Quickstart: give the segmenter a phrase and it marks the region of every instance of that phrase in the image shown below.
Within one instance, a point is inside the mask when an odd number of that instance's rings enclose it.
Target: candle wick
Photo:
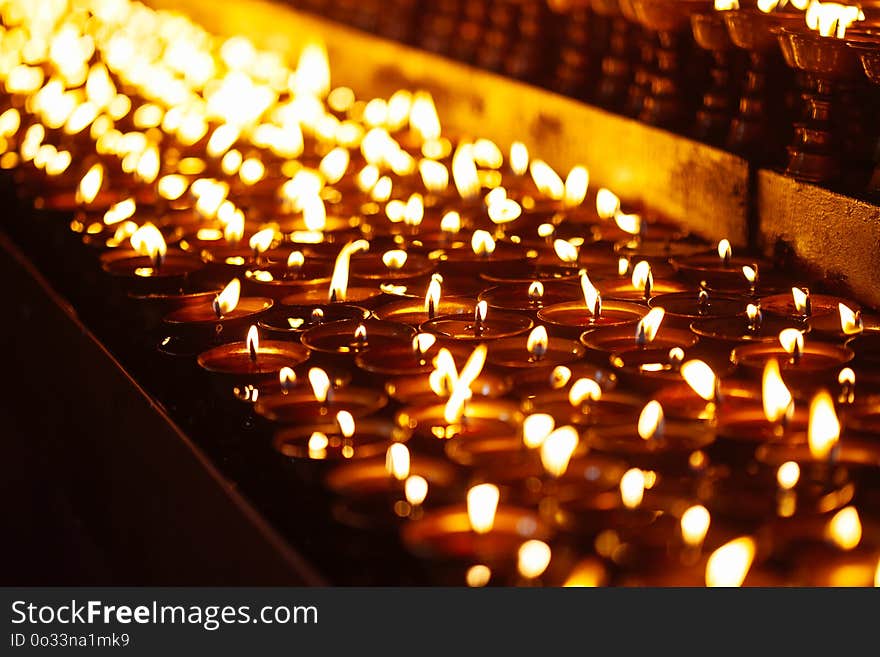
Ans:
[[[428,301],[428,305],[427,312],[429,321],[430,320],[434,319],[436,310],[435,309],[435,305],[433,297],[429,297]]]
[[[256,346],[253,341],[249,341],[248,345],[250,357],[252,363],[256,364],[257,360],[257,356],[258,354]]]

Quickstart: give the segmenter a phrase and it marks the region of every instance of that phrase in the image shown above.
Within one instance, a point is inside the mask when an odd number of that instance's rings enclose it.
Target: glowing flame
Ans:
[[[569,402],[572,406],[577,407],[588,401],[600,401],[602,394],[602,390],[599,384],[595,380],[585,377],[579,379],[573,383],[569,391],[568,398]]]
[[[103,220],[105,225],[113,225],[125,220],[133,216],[136,210],[136,203],[133,198],[129,198],[112,205],[104,215]]]
[[[779,341],[784,350],[788,353],[793,355],[803,353],[804,340],[803,335],[798,329],[792,328],[782,329],[779,335]]]
[[[410,128],[421,137],[422,141],[437,140],[441,134],[441,126],[432,95],[425,91],[417,91],[413,96],[409,117]]]
[[[554,368],[551,373],[549,378],[549,382],[552,389],[559,389],[565,386],[571,378],[572,374],[571,370],[567,367],[563,365],[559,365]]]
[[[784,490],[791,490],[796,486],[800,478],[800,467],[795,461],[788,461],[779,466],[777,473],[777,482],[780,488]]]
[[[695,547],[702,545],[709,528],[711,521],[711,517],[709,512],[703,505],[696,505],[687,509],[683,514],[681,518],[680,523],[682,537],[687,545]]]
[[[289,255],[287,259],[287,267],[290,269],[300,269],[304,265],[305,259],[304,254],[300,251],[292,251]]]
[[[549,340],[546,328],[543,326],[536,326],[530,333],[527,339],[527,349],[534,359],[541,359],[546,354],[549,344]]]
[[[405,206],[404,221],[408,226],[417,226],[421,224],[424,216],[424,207],[422,195],[414,192],[409,198]]]
[[[563,202],[565,207],[572,208],[581,205],[585,199],[589,184],[589,172],[584,166],[575,166],[570,171],[565,181]]]
[[[388,449],[386,453],[386,471],[395,479],[399,481],[404,481],[409,477],[411,464],[410,453],[406,445],[399,443],[393,443]]]
[[[292,368],[286,366],[279,369],[279,383],[283,391],[288,392],[295,384],[297,378],[295,372]]]
[[[472,236],[471,245],[473,251],[476,255],[487,256],[495,252],[496,245],[495,241],[487,231],[483,230],[475,230]]]
[[[565,474],[572,456],[579,442],[578,432],[571,426],[565,426],[556,429],[549,434],[540,446],[540,458],[545,471],[552,476],[558,478]]]
[[[652,271],[650,265],[647,261],[641,260],[634,266],[631,278],[631,282],[634,288],[639,289],[645,289],[652,277]]]
[[[263,253],[269,249],[273,242],[275,237],[275,229],[270,227],[261,230],[252,235],[249,241],[249,247],[256,253]]]
[[[521,576],[527,579],[534,579],[540,577],[548,567],[551,560],[551,548],[545,543],[538,540],[529,540],[522,544],[518,551],[518,570]]]
[[[246,339],[246,343],[251,360],[256,362],[259,351],[259,333],[256,325],[251,325],[248,331]]]
[[[461,229],[461,218],[459,213],[455,211],[449,211],[442,216],[440,227],[442,232],[457,234]]]
[[[235,244],[241,241],[244,235],[245,225],[245,219],[243,213],[238,211],[233,213],[224,227],[223,233],[225,241],[230,244]]]
[[[636,214],[626,214],[618,212],[614,216],[615,224],[623,231],[632,235],[639,235],[642,230],[642,220],[640,215]]]
[[[479,196],[481,186],[476,166],[473,156],[473,145],[466,143],[459,145],[454,154],[451,166],[454,184],[460,195],[463,199],[473,199]]]
[[[313,395],[318,402],[326,402],[330,388],[330,380],[326,372],[320,368],[311,368],[308,373],[309,382],[312,389]]]
[[[762,379],[762,399],[764,414],[768,421],[772,423],[778,422],[793,410],[793,397],[783,381],[778,361],[770,358],[765,364]]]
[[[541,193],[552,200],[562,200],[565,193],[565,186],[562,180],[559,176],[546,162],[537,159],[531,161],[529,168],[531,176],[536,186]]]
[[[860,7],[845,5],[834,2],[821,2],[817,0],[812,0],[807,8],[805,16],[807,25],[811,30],[818,31],[821,36],[828,37],[834,36],[839,39],[844,39],[847,28],[857,21],[865,20],[865,15]]]
[[[620,257],[618,260],[618,275],[622,277],[626,276],[629,271],[630,266],[630,262],[628,258],[624,257]]]
[[[441,295],[441,284],[442,278],[438,275],[433,275],[428,285],[425,300],[425,310],[429,317],[429,318],[433,318],[436,312],[439,307]]]
[[[296,93],[321,97],[326,96],[330,90],[330,68],[326,48],[322,42],[313,42],[306,45],[300,53],[294,78],[293,88]]]
[[[351,256],[355,253],[369,250],[369,241],[361,239],[349,243],[342,247],[336,259],[330,285],[329,299],[332,303],[337,301],[341,302],[346,300],[348,286],[350,262]]]
[[[528,169],[530,156],[527,147],[521,142],[514,142],[510,148],[509,161],[512,172],[517,175],[524,175]]]
[[[341,434],[346,438],[350,438],[354,435],[356,426],[355,425],[355,420],[349,411],[341,410],[336,415],[336,421]]]
[[[76,195],[77,202],[86,205],[90,204],[94,201],[102,186],[104,178],[104,168],[102,164],[98,163],[91,166],[88,171],[81,180],[78,187]]]
[[[847,367],[842,369],[839,373],[838,378],[838,383],[842,386],[847,386],[851,387],[855,385],[855,373],[851,368]]]
[[[406,478],[404,489],[407,502],[413,506],[418,506],[422,504],[427,497],[428,489],[428,483],[426,479],[417,475],[413,475]]]
[[[587,558],[577,564],[573,570],[569,575],[563,585],[565,587],[595,588],[603,585],[606,579],[606,575],[605,570],[600,561],[594,558]]]
[[[156,266],[166,254],[167,246],[161,231],[152,224],[148,222],[136,230],[132,235],[130,239],[132,248],[139,254],[149,256]]]
[[[631,468],[625,472],[621,479],[620,484],[621,499],[625,507],[629,509],[637,509],[641,504],[643,499],[645,487],[645,473],[641,470],[637,468]]]
[[[793,298],[795,308],[797,313],[803,315],[810,315],[810,295],[808,290],[796,287],[792,287],[791,291]]]
[[[452,392],[444,408],[444,418],[449,425],[459,421],[464,411],[464,405],[471,395],[470,387],[481,372],[486,360],[487,348],[485,344],[480,344],[472,352],[455,382]]]
[[[450,351],[445,348],[441,348],[432,362],[435,368],[431,373],[429,380],[429,384],[433,392],[439,397],[449,396],[453,390],[458,380],[458,374],[454,360]]]
[[[413,339],[413,351],[418,354],[423,355],[436,343],[436,336],[428,333],[418,333]]]
[[[579,252],[577,247],[568,241],[560,239],[556,239],[553,244],[555,253],[560,260],[565,263],[577,263]]]
[[[488,215],[491,221],[496,224],[505,224],[516,220],[522,214],[522,207],[513,199],[506,198],[500,201],[491,203],[487,209]]]
[[[707,587],[741,587],[751,567],[754,558],[756,546],[753,538],[745,536],[733,540],[720,547],[712,553],[707,562],[705,578]]]
[[[725,266],[729,261],[732,256],[732,248],[729,240],[725,238],[719,241],[717,248],[718,254]]]
[[[485,534],[491,531],[493,527],[498,504],[500,497],[500,492],[497,486],[488,483],[476,485],[467,491],[467,508],[470,525],[473,531],[479,534]]]
[[[813,397],[809,409],[808,432],[808,442],[811,455],[817,459],[826,460],[833,455],[833,451],[839,440],[841,427],[832,399],[829,393],[823,390]]]
[[[434,160],[426,159],[422,159],[419,163],[419,172],[425,187],[429,192],[438,193],[447,189],[449,182],[449,172],[445,165]]]
[[[601,313],[601,305],[602,303],[601,296],[597,288],[593,285],[588,276],[586,270],[581,270],[579,278],[582,292],[587,310],[594,317],[598,317]]]
[[[852,506],[848,506],[837,512],[828,523],[826,529],[826,537],[842,550],[851,550],[857,547],[861,541],[862,533],[862,526],[858,512],[856,508]]]
[[[880,587],[880,559],[878,559],[878,562],[874,577],[874,587]]]
[[[391,250],[384,253],[382,257],[383,264],[389,269],[396,270],[402,269],[407,260],[408,256],[407,252],[402,250]]]
[[[695,359],[686,362],[682,364],[680,369],[682,376],[689,386],[702,398],[707,401],[714,401],[717,389],[717,378],[710,366],[703,361]]]
[[[649,440],[657,436],[662,435],[664,423],[664,413],[661,404],[655,400],[651,400],[641,411],[638,422],[638,434],[644,440]]]
[[[746,265],[742,267],[742,271],[744,276],[748,283],[755,284],[757,280],[758,276],[757,269],[751,266]]]
[[[184,176],[177,174],[170,174],[160,178],[157,183],[157,190],[160,196],[167,200],[177,200],[186,192],[189,187],[188,179]]]
[[[303,220],[308,231],[317,232],[323,231],[326,226],[326,210],[323,199],[316,195],[302,200],[302,208]]]
[[[597,193],[596,202],[596,206],[597,212],[600,218],[607,219],[613,218],[620,212],[621,202],[618,196],[606,188],[600,188]]]
[[[350,155],[348,150],[342,147],[336,147],[326,154],[321,160],[319,166],[319,170],[327,183],[334,184],[340,181],[344,175],[350,163]]]
[[[636,331],[636,340],[641,345],[649,344],[654,340],[665,316],[665,309],[657,307],[649,311],[638,323]]]
[[[739,0],[714,0],[714,7],[716,11],[724,11],[739,10]]]
[[[523,442],[527,448],[534,449],[540,447],[555,428],[555,421],[552,415],[541,413],[536,413],[528,416],[524,419],[523,426]]]
[[[535,281],[530,284],[527,294],[530,301],[535,302],[540,301],[543,297],[545,292],[543,284],[539,281]]]
[[[489,582],[491,578],[491,569],[483,564],[478,564],[469,568],[466,574],[466,582],[468,587],[479,588],[486,586]]]
[[[839,303],[838,308],[842,332],[846,335],[855,335],[863,332],[863,324],[860,314],[854,311],[843,303]]]

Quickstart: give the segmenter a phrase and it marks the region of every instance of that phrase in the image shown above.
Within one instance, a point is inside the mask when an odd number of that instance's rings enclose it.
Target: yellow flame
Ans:
[[[487,209],[488,215],[491,221],[496,224],[505,224],[514,221],[521,216],[522,210],[521,206],[514,199],[504,198],[504,199],[490,204]]]
[[[625,507],[629,509],[633,509],[638,508],[641,504],[643,499],[645,487],[645,473],[641,470],[637,468],[631,468],[625,472],[621,479],[620,484],[621,499]]]
[[[614,218],[619,213],[621,206],[621,202],[618,196],[606,188],[600,188],[597,193],[596,202],[596,207],[599,218],[608,219]]]
[[[856,379],[854,371],[851,368],[847,367],[842,369],[839,373],[838,378],[838,384],[843,385],[853,386],[855,383],[855,379]]]
[[[475,161],[478,166],[496,169],[500,168],[503,162],[503,154],[496,144],[491,140],[484,138],[479,138],[474,144],[474,157]]]
[[[634,288],[638,290],[644,289],[649,280],[652,278],[652,271],[650,265],[646,260],[639,261],[634,267],[631,278],[631,282]]]
[[[828,37],[834,36],[839,39],[844,39],[847,28],[857,21],[865,20],[865,15],[860,7],[840,4],[835,2],[821,2],[817,0],[811,0],[805,15],[807,26],[812,30],[818,31],[821,36]]]
[[[703,505],[694,505],[687,509],[682,515],[680,523],[682,537],[686,544],[695,547],[702,545],[709,528],[711,521],[711,517],[709,512]]]
[[[354,435],[356,426],[355,421],[351,413],[345,410],[342,410],[336,413],[336,422],[342,435],[346,438],[350,438]]]
[[[595,558],[587,558],[577,564],[565,581],[563,587],[595,588],[603,585],[606,580],[606,572],[601,562]]]
[[[316,400],[322,403],[326,401],[330,388],[330,379],[326,372],[320,368],[313,367],[309,369],[308,376],[309,382],[314,396]]]
[[[600,401],[602,394],[602,390],[599,384],[595,380],[585,377],[577,380],[573,383],[569,391],[568,398],[570,404],[575,407],[581,406],[586,401]]]
[[[439,309],[442,287],[441,289],[442,278],[438,275],[433,275],[427,288],[424,307],[426,312],[430,314],[435,312]]]
[[[527,339],[527,350],[534,358],[541,358],[547,351],[549,344],[549,340],[546,328],[543,326],[536,326],[530,333]]]
[[[232,213],[232,215],[224,227],[224,238],[227,243],[231,244],[238,243],[243,238],[245,227],[245,219],[243,213],[238,211]]]
[[[388,269],[397,270],[401,269],[405,264],[408,258],[407,252],[403,250],[389,250],[382,255],[382,259],[383,263]]]
[[[486,360],[487,348],[485,344],[480,344],[473,351],[458,376],[444,410],[444,419],[450,424],[457,422],[461,419],[464,409],[464,404],[472,395],[470,387],[481,372]]]
[[[441,220],[440,229],[444,232],[456,234],[461,230],[461,215],[456,211],[450,211],[445,213]]]
[[[491,483],[477,485],[469,489],[467,493],[467,508],[470,525],[473,531],[479,534],[486,534],[492,530],[500,496],[499,488]]]
[[[756,282],[758,274],[756,268],[747,265],[742,267],[742,272],[748,283],[753,284]]]
[[[726,261],[730,259],[732,255],[732,248],[730,243],[728,239],[724,238],[725,239],[720,240],[717,247],[717,251],[720,258],[724,261]]]
[[[858,314],[845,304],[839,302],[838,307],[842,332],[846,335],[855,335],[861,333],[863,329],[863,325],[860,315]]]
[[[473,146],[469,143],[463,143],[458,146],[453,156],[451,168],[454,183],[460,195],[463,199],[474,199],[479,195],[481,187],[477,170],[473,155]]]
[[[454,360],[450,351],[445,348],[441,348],[432,362],[434,368],[429,378],[429,384],[433,392],[439,397],[446,397],[450,395],[454,388],[458,380],[458,373]]]
[[[736,10],[740,9],[738,0],[714,0],[714,7],[716,11],[727,11]]]
[[[419,161],[419,170],[424,186],[429,192],[438,193],[443,191],[448,187],[449,181],[449,172],[444,164],[427,158]]]
[[[714,551],[707,561],[705,578],[707,587],[741,587],[751,567],[754,558],[756,546],[753,537],[743,536],[728,542]]]
[[[422,504],[426,498],[428,493],[428,483],[426,479],[417,475],[412,475],[406,479],[404,487],[405,495],[407,502],[413,506],[418,506]]]
[[[682,376],[689,386],[702,398],[707,401],[711,401],[715,399],[716,394],[717,378],[711,367],[702,360],[694,359],[683,363],[680,369]]]
[[[579,255],[579,251],[577,247],[570,242],[562,239],[556,239],[553,244],[556,255],[562,262],[569,263],[576,263]]]
[[[418,333],[413,339],[413,351],[419,354],[425,354],[436,342],[436,336],[428,333]]]
[[[636,214],[626,214],[618,212],[614,215],[615,224],[623,231],[632,235],[639,235],[642,230],[642,220],[640,215]]]
[[[309,438],[308,447],[310,457],[316,459],[321,459],[326,458],[326,449],[329,444],[329,440],[325,433],[319,432],[313,432]]]
[[[645,343],[649,343],[654,340],[665,316],[665,310],[659,306],[649,311],[638,323],[636,333],[637,337],[644,336]]]
[[[545,291],[543,283],[539,281],[535,281],[530,284],[527,294],[530,301],[538,301],[544,297]]]
[[[491,578],[491,569],[483,564],[478,564],[469,568],[466,574],[466,582],[468,587],[479,588],[486,586],[489,582]]]
[[[263,253],[269,249],[275,238],[275,229],[271,227],[265,228],[253,234],[249,240],[249,247],[254,251],[258,253]]]
[[[862,526],[857,509],[853,506],[848,506],[836,513],[828,523],[826,527],[826,535],[829,540],[842,550],[852,550],[858,546],[862,537]]]
[[[586,308],[591,315],[596,316],[599,312],[601,308],[601,296],[598,289],[593,285],[588,276],[586,270],[581,270],[579,277],[581,290],[584,298]]]
[[[296,93],[321,97],[326,96],[330,90],[330,70],[328,57],[325,45],[321,42],[315,41],[306,45],[300,53],[294,78],[293,88]]]
[[[547,544],[539,540],[532,540],[524,542],[518,550],[518,570],[521,576],[527,579],[534,579],[540,577],[548,567],[551,560],[551,549]]]
[[[495,241],[492,237],[491,234],[484,230],[475,230],[472,236],[471,245],[474,254],[484,256],[491,255],[495,250],[496,246]]]
[[[790,354],[801,353],[803,352],[804,340],[803,335],[800,330],[793,328],[782,329],[779,335],[779,341],[784,350]]]
[[[656,400],[652,400],[645,405],[640,414],[637,428],[639,436],[644,440],[649,440],[656,436],[661,435],[663,431],[664,417],[663,409],[660,403]]]
[[[791,393],[783,381],[778,361],[770,358],[765,364],[762,379],[762,401],[765,418],[770,422],[774,423],[779,421],[793,410],[793,399]]]
[[[102,164],[96,163],[90,167],[88,171],[81,180],[79,184],[76,197],[78,202],[84,204],[89,204],[94,201],[101,188],[104,178],[104,168]]]
[[[513,173],[517,175],[524,175],[528,169],[530,156],[527,147],[521,142],[513,142],[510,148],[509,159],[510,167]]]
[[[441,134],[441,126],[434,102],[433,98],[429,92],[423,91],[418,91],[413,95],[409,118],[410,128],[424,141],[435,140],[439,138]]]
[[[287,259],[287,267],[290,269],[297,269],[301,268],[304,264],[305,260],[305,256],[302,252],[297,250],[290,253]]]
[[[409,449],[402,443],[394,443],[387,449],[386,456],[386,472],[398,481],[404,481],[409,477],[410,471],[410,462],[411,462]]]
[[[777,482],[780,488],[784,490],[791,490],[796,486],[800,478],[800,467],[795,461],[787,461],[779,466],[777,473]]]
[[[555,427],[555,421],[552,415],[544,413],[535,413],[528,416],[524,419],[523,426],[523,441],[525,446],[530,449],[535,449],[541,446],[547,438],[553,431]]]
[[[880,587],[880,559],[878,559],[878,563],[875,571],[874,580],[874,587]]]
[[[833,400],[828,392],[823,390],[814,396],[810,404],[808,426],[808,441],[810,452],[814,458],[824,460],[829,458],[840,437],[841,426],[835,409]]]
[[[286,365],[279,370],[279,384],[284,391],[288,391],[293,387],[296,382],[297,377],[295,371]]]
[[[161,232],[156,226],[148,222],[135,231],[130,238],[131,246],[138,254],[148,256],[155,261],[165,255],[167,249],[167,245]]]
[[[186,192],[189,187],[188,179],[184,176],[177,174],[170,174],[160,178],[157,183],[157,190],[160,196],[167,200],[177,200]]]
[[[797,287],[792,287],[791,290],[795,308],[798,314],[805,314],[807,311],[809,297],[809,293],[805,290]]]
[[[424,204],[422,195],[418,193],[412,193],[407,201],[404,214],[404,222],[409,226],[417,226],[421,224],[424,216]]]
[[[586,196],[589,185],[589,172],[584,166],[575,166],[570,171],[565,181],[563,202],[566,207],[571,208],[576,207],[582,204]]]
[[[564,426],[556,429],[547,436],[540,446],[540,456],[542,465],[547,473],[554,477],[560,477],[565,474],[572,456],[579,443],[579,437],[577,431],[571,426]]]
[[[259,335],[257,325],[251,325],[248,331],[246,339],[247,348],[250,353],[254,360],[259,352]]]
[[[136,201],[132,198],[128,198],[111,206],[104,215],[103,219],[104,225],[114,225],[133,216],[136,210]]]
[[[565,193],[565,186],[562,180],[552,167],[542,160],[537,159],[531,161],[529,168],[533,181],[540,192],[547,197],[553,200],[562,200]]]
[[[330,285],[329,297],[331,301],[335,300],[340,302],[346,300],[348,285],[350,262],[351,256],[355,253],[369,250],[370,245],[368,241],[361,239],[349,243],[342,247],[336,259]]]

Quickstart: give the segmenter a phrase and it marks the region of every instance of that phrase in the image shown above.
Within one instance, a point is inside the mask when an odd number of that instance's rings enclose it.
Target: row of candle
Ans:
[[[240,38],[215,42],[193,25],[121,0],[116,9],[37,20],[23,9],[6,16],[6,108],[0,117],[7,148],[0,164],[14,171],[19,192],[51,216],[53,231],[74,231],[108,291],[108,310],[129,315],[132,329],[150,336],[168,371],[201,372],[218,403],[265,427],[280,458],[311,464],[337,502],[339,521],[370,531],[398,533],[411,553],[460,575],[454,583],[725,584],[861,584],[873,579],[880,555],[875,496],[880,454],[875,416],[876,318],[852,300],[817,293],[761,259],[735,253],[729,241],[709,246],[642,207],[629,213],[607,188],[591,193],[587,169],[575,166],[564,178],[518,143],[504,153],[490,141],[444,137],[430,96],[403,92],[364,103],[343,87],[332,88],[321,48],[305,48],[295,72]],[[178,41],[191,49],[192,70],[172,54]]]

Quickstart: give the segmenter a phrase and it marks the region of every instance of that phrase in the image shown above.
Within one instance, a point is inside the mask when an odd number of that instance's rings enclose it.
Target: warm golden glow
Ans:
[[[838,547],[843,550],[851,550],[857,547],[861,541],[862,535],[862,526],[857,509],[853,506],[848,506],[837,512],[828,523],[825,530],[826,537]]]
[[[554,250],[558,258],[565,263],[577,263],[579,252],[577,247],[568,241],[560,239],[556,239],[553,244]]]
[[[495,250],[496,244],[490,233],[484,230],[475,230],[472,236],[471,243],[472,250],[475,254],[483,256],[491,255]]]
[[[396,270],[402,269],[407,260],[408,256],[407,252],[402,250],[391,250],[384,253],[382,257],[383,264],[389,269]]]
[[[751,266],[746,265],[742,267],[742,271],[745,278],[750,284],[754,284],[757,280],[758,274],[757,270]]]
[[[880,559],[878,559],[878,561],[874,576],[874,587],[880,587]]]
[[[843,303],[839,303],[838,307],[841,329],[845,335],[855,335],[863,332],[863,325],[860,313],[858,313]]]
[[[241,241],[244,235],[245,225],[245,221],[244,214],[237,210],[232,212],[224,227],[223,232],[224,240],[229,244],[235,244]]]
[[[838,383],[842,386],[847,386],[851,387],[855,385],[855,379],[856,379],[854,371],[851,368],[847,367],[840,370],[838,377]]]
[[[808,426],[808,442],[811,455],[818,460],[826,460],[830,458],[839,439],[841,430],[841,426],[835,409],[833,400],[828,392],[823,390],[814,396],[810,404]]]
[[[533,159],[530,164],[529,169],[532,179],[539,191],[545,196],[553,200],[562,200],[565,193],[565,186],[562,180],[552,167],[541,159]]]
[[[599,218],[608,219],[614,218],[620,210],[621,204],[620,200],[616,194],[605,188],[600,188],[597,193],[596,202],[596,207]]]
[[[779,335],[779,341],[784,350],[788,353],[794,355],[798,355],[803,352],[804,342],[803,334],[800,330],[793,328],[782,329]]]
[[[521,576],[527,579],[534,579],[540,577],[548,567],[551,560],[551,548],[545,543],[538,540],[529,540],[522,544],[518,551],[518,570]]]
[[[778,361],[770,358],[765,365],[762,380],[762,398],[765,417],[771,422],[777,422],[793,410],[793,399],[791,394],[782,379]]]
[[[708,531],[711,521],[711,517],[709,512],[703,505],[695,505],[687,509],[682,515],[680,521],[681,534],[684,541],[687,545],[694,547],[698,547],[702,545]]]
[[[632,235],[639,235],[642,230],[642,220],[640,215],[636,214],[626,214],[618,212],[614,216],[615,224],[623,231]]]
[[[718,255],[724,263],[728,262],[732,256],[732,248],[730,242],[726,238],[719,241],[717,248]]]
[[[587,558],[577,564],[565,581],[563,585],[565,587],[596,588],[604,585],[607,577],[605,570],[601,562],[595,558]]]
[[[458,380],[458,372],[454,360],[450,351],[445,348],[441,348],[432,362],[434,368],[429,377],[429,384],[433,392],[439,397],[448,397],[454,389],[455,385]]]
[[[183,196],[189,187],[189,181],[185,176],[177,174],[170,174],[160,178],[157,183],[157,190],[160,196],[167,200],[176,200]]]
[[[283,391],[287,392],[295,385],[297,378],[295,371],[291,368],[286,366],[279,369],[279,383]]]
[[[643,499],[645,487],[645,473],[641,470],[637,468],[631,468],[625,472],[621,479],[620,484],[621,499],[625,507],[631,509],[637,509],[641,504]]]
[[[512,172],[517,175],[523,175],[528,171],[530,155],[527,147],[521,142],[513,142],[510,148],[509,161]]]
[[[795,309],[798,314],[805,315],[809,315],[809,292],[804,289],[797,287],[792,287],[791,290],[793,298]]]
[[[406,479],[404,487],[405,495],[407,502],[413,506],[418,506],[422,504],[427,497],[429,485],[425,478],[417,475],[411,475]]]
[[[312,389],[313,395],[317,401],[322,403],[327,400],[330,389],[330,379],[326,372],[320,368],[313,367],[309,369],[308,376],[309,382]]]
[[[584,166],[575,166],[570,171],[565,181],[563,202],[566,207],[571,208],[581,205],[585,199],[589,184],[589,172]]]
[[[444,418],[449,425],[460,421],[464,411],[465,404],[472,394],[470,387],[482,371],[488,351],[485,344],[480,344],[472,352],[458,376],[444,410]]]
[[[348,287],[350,263],[351,256],[355,253],[369,250],[370,245],[368,241],[361,239],[349,243],[342,247],[336,259],[330,285],[329,298],[331,302],[337,301],[342,302],[346,300]]]
[[[269,249],[275,238],[275,229],[270,227],[271,228],[265,228],[253,234],[248,243],[250,248],[256,253],[263,253]]]
[[[132,235],[130,239],[131,246],[138,254],[149,256],[156,267],[165,255],[167,250],[167,246],[164,238],[160,230],[154,225],[148,222],[136,230]]]
[[[236,278],[231,280],[217,296],[213,303],[214,312],[220,317],[227,315],[236,309],[239,301],[241,289],[240,279]]]
[[[463,199],[474,199],[479,196],[481,187],[477,170],[473,155],[473,148],[472,144],[466,143],[461,143],[454,153],[451,166],[453,179],[456,188]]]
[[[418,354],[423,355],[436,343],[436,336],[429,333],[418,333],[413,339],[413,351]]]
[[[733,540],[725,544],[713,552],[707,561],[705,578],[707,587],[741,587],[751,567],[754,558],[756,546],[753,538],[745,536]]]
[[[481,564],[470,567],[466,574],[466,582],[468,587],[479,588],[486,586],[489,582],[492,574],[490,568]]]
[[[568,399],[571,405],[575,407],[580,406],[587,401],[600,401],[602,394],[602,390],[599,384],[593,379],[584,377],[579,379],[574,382],[569,390]]]
[[[795,461],[788,461],[779,466],[777,473],[777,482],[780,488],[784,490],[791,490],[796,486],[800,478],[800,467]]]
[[[649,282],[652,281],[652,271],[650,265],[647,261],[643,260],[637,263],[633,268],[631,279],[631,283],[635,289],[640,290],[645,289]]]
[[[410,128],[420,137],[422,141],[428,141],[437,140],[441,134],[441,125],[431,93],[424,91],[417,91],[413,96],[409,116],[409,120]]]
[[[398,481],[404,481],[410,476],[410,468],[411,462],[409,449],[402,443],[394,443],[387,449],[386,456],[386,470],[388,474]]]
[[[521,206],[515,200],[508,198],[490,204],[487,209],[488,216],[493,223],[501,225],[509,223],[519,218],[522,212]]]
[[[712,401],[716,398],[717,384],[717,378],[711,367],[702,360],[694,359],[686,362],[682,364],[680,369],[682,376],[688,385],[702,398],[707,401]]]
[[[104,215],[103,220],[104,224],[109,226],[114,225],[127,219],[133,216],[136,210],[136,201],[132,198],[128,198],[111,206]]]
[[[636,331],[636,339],[639,344],[648,344],[654,341],[665,316],[665,310],[657,306],[647,313],[638,323]]]
[[[300,53],[296,70],[293,76],[292,88],[297,94],[310,95],[318,97],[326,96],[330,90],[330,68],[326,48],[322,42],[315,41],[305,45]]]
[[[94,201],[102,186],[104,178],[104,168],[102,164],[98,163],[91,166],[87,173],[84,175],[79,184],[76,195],[77,202],[86,205],[90,204]]]
[[[248,331],[246,339],[246,344],[252,361],[256,361],[259,350],[259,333],[256,325],[251,325]]]
[[[492,484],[487,483],[477,485],[469,489],[467,493],[467,508],[470,525],[473,531],[479,534],[486,534],[492,530],[500,496],[499,488]]]
[[[448,187],[449,181],[449,172],[445,165],[434,160],[428,159],[422,159],[419,163],[419,172],[424,185],[429,192],[438,193],[443,191]]]
[[[445,213],[441,220],[440,227],[442,232],[457,234],[461,229],[461,217],[459,213],[455,211],[450,211]]]
[[[652,400],[645,405],[640,414],[637,427],[639,436],[644,440],[649,440],[657,436],[662,435],[664,423],[664,413],[661,405],[657,400]]]
[[[346,438],[351,438],[355,433],[356,426],[355,421],[351,413],[345,410],[342,410],[336,413],[336,422],[342,435]]]
[[[541,359],[546,353],[549,346],[549,340],[546,328],[541,325],[534,328],[530,333],[527,339],[527,350],[532,357],[537,360]]]
[[[543,298],[545,291],[543,283],[539,281],[535,281],[530,284],[527,294],[530,301],[534,302],[538,302]]]
[[[716,11],[724,11],[739,10],[739,0],[714,0],[714,7]]]
[[[812,30],[818,31],[821,36],[843,39],[849,26],[858,21],[865,20],[865,15],[859,6],[846,5],[835,2],[821,2],[817,0],[811,0],[807,7],[805,17],[807,26]]]
[[[417,226],[421,224],[424,216],[424,204],[422,195],[418,193],[412,193],[407,201],[404,214],[404,222],[409,226]]]
[[[581,270],[579,277],[580,285],[586,307],[589,313],[594,317],[600,317],[602,300],[598,289],[593,285],[588,276],[586,270]]]
[[[425,300],[425,310],[429,317],[433,318],[439,308],[442,289],[441,287],[442,281],[442,277],[436,273],[432,277],[427,288]]]
[[[552,415],[544,413],[535,413],[528,416],[524,419],[523,426],[523,442],[526,447],[530,449],[535,449],[541,446],[555,428],[555,421]]]
[[[326,458],[326,450],[329,445],[329,440],[325,433],[319,432],[313,432],[309,439],[308,445],[309,455],[311,458],[320,459]]]
[[[564,426],[556,429],[549,434],[540,446],[540,458],[545,471],[550,475],[558,478],[565,474],[570,460],[579,442],[579,437],[575,428],[571,426]]]

